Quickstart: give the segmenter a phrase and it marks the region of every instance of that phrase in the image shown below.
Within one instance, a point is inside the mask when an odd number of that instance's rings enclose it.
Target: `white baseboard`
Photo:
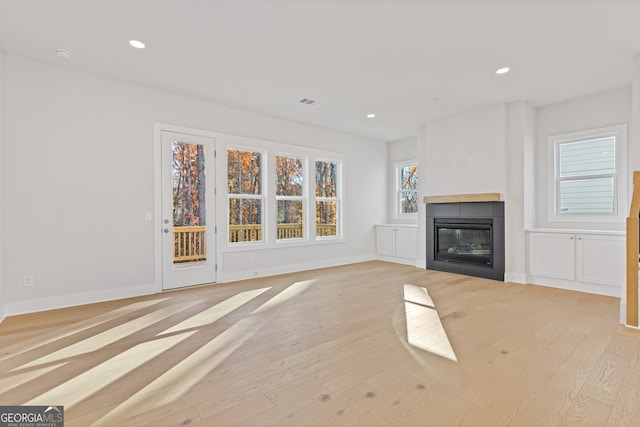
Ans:
[[[521,284],[526,284],[527,282],[527,278],[526,274],[522,273],[505,272],[505,277],[504,281],[507,282],[511,282]]]
[[[357,263],[375,260],[377,258],[373,255],[368,256],[362,256],[346,258],[342,258],[308,262],[289,265],[283,265],[265,269],[260,269],[259,274],[255,274],[254,270],[249,270],[230,273],[223,273],[218,279],[218,283],[227,283],[261,277],[265,277],[277,275],[330,267]]]
[[[10,316],[43,311],[75,306],[115,300],[153,294],[159,292],[158,284],[148,284],[128,287],[122,287],[90,292],[71,294],[66,294],[57,296],[5,303],[5,315]]]
[[[416,266],[417,260],[415,259],[411,259],[395,257],[391,257],[379,255],[377,255],[376,259],[382,261],[397,263],[406,265],[415,266]]]
[[[527,283],[543,286],[569,290],[595,294],[620,298],[622,293],[622,288],[620,287],[597,284],[551,278],[540,276],[535,276],[531,275],[527,277]]]

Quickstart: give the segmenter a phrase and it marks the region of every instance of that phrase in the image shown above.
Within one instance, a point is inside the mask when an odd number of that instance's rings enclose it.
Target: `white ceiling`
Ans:
[[[230,106],[387,141],[413,136],[422,123],[497,103],[525,100],[537,107],[600,91],[631,84],[633,56],[640,51],[640,1],[628,0],[421,0],[0,0],[0,51]],[[143,51],[129,47],[128,39],[140,39],[148,45]],[[59,59],[53,50],[60,47],[72,53],[68,60]],[[317,106],[303,106],[297,100],[308,97],[322,102]],[[511,73],[498,77],[493,71],[502,66],[511,66]],[[376,119],[366,119],[366,113],[376,113]]]

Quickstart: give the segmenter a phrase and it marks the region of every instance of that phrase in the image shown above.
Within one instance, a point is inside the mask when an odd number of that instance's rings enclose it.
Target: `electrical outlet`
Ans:
[[[34,276],[31,274],[26,274],[28,275],[24,275],[23,281],[23,285],[26,286],[34,286],[35,282],[34,280]]]

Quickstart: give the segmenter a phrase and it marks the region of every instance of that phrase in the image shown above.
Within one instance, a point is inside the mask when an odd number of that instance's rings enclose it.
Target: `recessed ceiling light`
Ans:
[[[70,52],[64,49],[62,49],[59,48],[54,50],[54,53],[55,51],[57,57],[61,59],[69,59],[71,55]]]
[[[509,73],[510,69],[509,67],[503,67],[496,70],[495,73],[500,75],[501,74]]]
[[[369,114],[367,114],[367,118],[375,118],[376,116],[375,114],[371,113]]]
[[[139,49],[143,49],[145,48],[145,44],[142,42],[138,40],[129,40],[129,44],[133,47]]]

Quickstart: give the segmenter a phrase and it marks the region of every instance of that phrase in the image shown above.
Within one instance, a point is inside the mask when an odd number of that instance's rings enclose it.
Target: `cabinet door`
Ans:
[[[583,235],[579,234],[577,237],[577,279],[581,281],[618,287],[622,288],[624,284],[626,271],[626,240],[624,236],[597,235]]]
[[[396,233],[396,256],[402,258],[417,259],[417,228],[410,228],[398,227]]]
[[[529,260],[529,274],[534,275],[569,280],[575,280],[575,240],[573,234],[565,233],[531,233],[529,236],[529,245],[530,249]]]
[[[376,251],[378,255],[388,256],[392,257],[396,255],[395,250],[395,231],[393,227],[376,227]]]

